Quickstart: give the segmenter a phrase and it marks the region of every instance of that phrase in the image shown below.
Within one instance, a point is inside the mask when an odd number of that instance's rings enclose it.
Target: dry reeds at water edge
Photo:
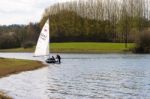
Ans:
[[[4,93],[0,91],[0,99],[12,99],[12,98],[8,96]]]

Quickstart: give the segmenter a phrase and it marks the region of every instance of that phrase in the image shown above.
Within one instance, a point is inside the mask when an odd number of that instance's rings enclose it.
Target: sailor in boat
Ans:
[[[58,61],[59,65],[61,63],[61,59],[60,55],[57,55],[56,57]]]
[[[51,60],[55,61],[55,59],[53,55],[51,59]]]
[[[49,20],[47,20],[43,27],[38,40],[35,51],[34,55],[37,56],[44,56],[49,55],[49,45],[50,41],[49,36],[50,32],[49,27]],[[48,63],[59,63],[60,65],[61,61],[61,58],[58,54],[56,58],[58,59],[56,61],[53,55],[50,59],[50,57],[45,61]]]
[[[46,62],[49,63],[56,63],[57,62],[54,57],[53,55],[52,57],[47,59]]]

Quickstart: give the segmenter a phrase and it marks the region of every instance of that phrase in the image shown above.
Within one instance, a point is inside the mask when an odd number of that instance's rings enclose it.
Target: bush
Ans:
[[[15,38],[9,35],[1,35],[0,40],[0,49],[4,49],[13,48],[20,47],[20,43],[18,42],[17,41]]]
[[[138,53],[150,53],[150,31],[146,30],[148,31],[144,31],[140,33],[137,37],[136,41],[135,42],[136,44],[134,50],[133,48],[133,52]]]
[[[33,41],[26,41],[28,42],[24,42],[22,45],[23,48],[31,48],[35,45]]]

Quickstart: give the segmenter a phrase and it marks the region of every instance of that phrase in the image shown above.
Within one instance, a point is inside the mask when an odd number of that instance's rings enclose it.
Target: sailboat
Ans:
[[[41,32],[39,37],[38,40],[34,54],[35,57],[44,56],[48,56],[49,58],[45,61],[48,63],[57,63],[57,62],[54,58],[50,58],[50,53],[49,49],[50,37],[49,22],[49,18],[44,25]]]

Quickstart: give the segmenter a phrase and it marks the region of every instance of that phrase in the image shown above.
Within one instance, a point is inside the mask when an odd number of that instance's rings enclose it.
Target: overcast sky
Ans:
[[[51,5],[55,3],[60,2],[71,1],[69,0],[0,0],[0,25],[4,25],[17,24],[28,24],[30,22],[36,22],[40,21],[41,18],[45,8],[46,8]]]

